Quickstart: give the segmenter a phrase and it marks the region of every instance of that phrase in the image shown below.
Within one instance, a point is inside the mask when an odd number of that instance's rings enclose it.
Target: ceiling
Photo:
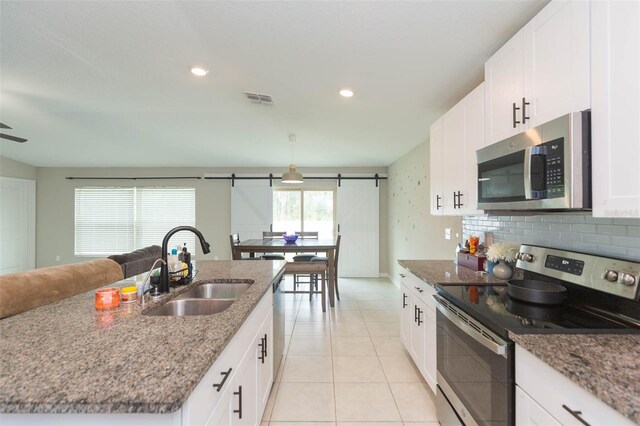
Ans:
[[[291,162],[290,134],[297,135],[292,157],[299,167],[387,166],[428,138],[429,125],[483,80],[483,62],[546,4],[546,0],[523,1],[433,1],[411,2],[291,1],[269,2],[229,1],[87,1],[0,1],[0,121],[14,128],[11,134],[29,139],[25,144],[1,141],[0,154],[35,166],[124,167],[129,166],[280,167]],[[275,100],[272,106],[252,104],[242,95],[243,90],[268,94]],[[211,71],[204,79],[191,75],[189,66],[201,64]],[[337,94],[340,88],[351,87],[356,95],[348,100]]]

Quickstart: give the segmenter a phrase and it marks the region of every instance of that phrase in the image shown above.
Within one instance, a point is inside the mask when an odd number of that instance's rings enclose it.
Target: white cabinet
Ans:
[[[516,424],[522,426],[538,426],[542,425],[547,426],[559,426],[560,424],[546,411],[541,407],[528,395],[518,386],[516,386]]]
[[[610,1],[592,1],[592,50],[591,55],[592,77],[591,85],[592,97],[592,145],[593,173],[592,177],[593,215],[597,217],[640,217],[640,178],[636,171],[640,162],[640,144],[638,140],[640,133],[640,3],[636,1]]]
[[[485,63],[486,92],[485,97],[485,127],[486,143],[491,144],[499,141],[568,113],[590,109],[590,2],[553,0]]]
[[[484,146],[484,83],[476,88],[435,123],[431,127],[430,140],[431,214],[438,215],[464,215],[482,213],[477,210],[477,170],[476,151]]]
[[[434,393],[436,392],[436,339],[435,304],[432,297],[435,292],[434,288],[406,270],[402,275],[402,306],[400,326],[401,330],[401,337],[404,345],[421,373]]]
[[[430,132],[430,211],[432,215],[443,215],[444,210],[443,199],[443,173],[444,169],[442,160],[443,156],[443,118],[441,118],[431,125]]]
[[[273,379],[272,345],[273,315],[273,293],[269,290],[261,300],[225,349],[186,401],[182,408],[182,425],[253,425],[259,423],[264,410]]]
[[[583,424],[598,425],[614,425],[621,426],[634,424],[633,422],[550,366],[520,346],[516,344],[515,364],[516,382],[516,424],[520,425],[537,424],[549,425],[558,424],[579,426]],[[544,421],[549,418],[553,418],[553,422]]]

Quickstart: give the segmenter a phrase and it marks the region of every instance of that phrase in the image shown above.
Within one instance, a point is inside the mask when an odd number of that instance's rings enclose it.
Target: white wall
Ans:
[[[230,259],[229,237],[231,223],[230,210],[230,181],[224,180],[66,180],[67,176],[101,177],[136,176],[202,176],[206,173],[225,174],[267,174],[271,172],[278,178],[284,170],[229,168],[56,168],[37,168],[37,247],[36,266],[43,267],[63,263],[81,262],[89,258],[74,256],[74,188],[81,186],[157,186],[194,187],[196,191],[196,227],[200,230],[211,245],[212,252],[205,256],[199,255],[198,259]],[[388,231],[386,214],[388,201],[386,181],[381,181],[380,191],[380,270],[382,274],[388,271]],[[351,168],[333,169],[300,169],[302,173],[308,175],[323,173],[361,173],[365,174],[386,173],[386,168]],[[56,262],[56,256],[60,256],[60,261]],[[195,253],[199,253],[198,246]]]
[[[388,213],[389,229],[389,265],[390,277],[397,285],[400,268],[396,261],[400,259],[453,259],[457,242],[456,233],[461,236],[461,217],[441,217],[431,216],[429,203],[430,197],[429,170],[429,154],[428,143],[423,143],[415,148],[389,167],[389,209]],[[445,240],[445,228],[452,228],[452,240]]]
[[[5,157],[0,156],[0,176],[8,177],[25,179],[36,180],[37,172],[36,167]]]

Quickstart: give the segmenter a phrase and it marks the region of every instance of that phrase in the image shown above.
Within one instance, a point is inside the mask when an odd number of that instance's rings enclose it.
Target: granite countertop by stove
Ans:
[[[636,423],[640,424],[640,358],[638,350],[640,346],[640,334],[559,334],[542,334],[522,335],[510,333],[511,339],[583,388],[587,390],[607,404]],[[615,348],[612,356],[612,348]]]
[[[450,285],[473,284],[505,284],[506,281],[498,279],[485,273],[480,273],[464,266],[459,266],[451,260],[398,260],[399,264],[427,283],[433,285]]]
[[[94,290],[14,316],[0,320],[0,413],[170,413],[180,408],[265,293],[284,270],[285,261],[198,261],[196,281],[172,293],[159,302],[147,303],[143,310],[137,303],[121,306],[113,311],[96,311],[94,307]],[[179,295],[203,280],[219,282],[254,282],[247,291],[226,310],[215,315],[183,317],[143,316],[142,312]]]

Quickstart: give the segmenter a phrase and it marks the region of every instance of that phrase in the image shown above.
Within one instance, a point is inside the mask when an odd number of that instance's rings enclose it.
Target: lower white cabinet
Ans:
[[[602,425],[614,425],[621,426],[634,424],[633,422],[541,360],[516,343],[516,425],[573,425],[580,426],[586,424],[593,426]]]
[[[273,380],[272,342],[273,328],[273,297],[271,292],[267,292],[251,314],[187,400],[182,409],[182,425],[225,425],[258,425],[264,411]]]
[[[434,393],[436,392],[436,321],[435,306],[432,296],[436,293],[433,287],[407,271],[401,275],[402,306],[401,315],[401,338],[405,347],[423,376]]]

